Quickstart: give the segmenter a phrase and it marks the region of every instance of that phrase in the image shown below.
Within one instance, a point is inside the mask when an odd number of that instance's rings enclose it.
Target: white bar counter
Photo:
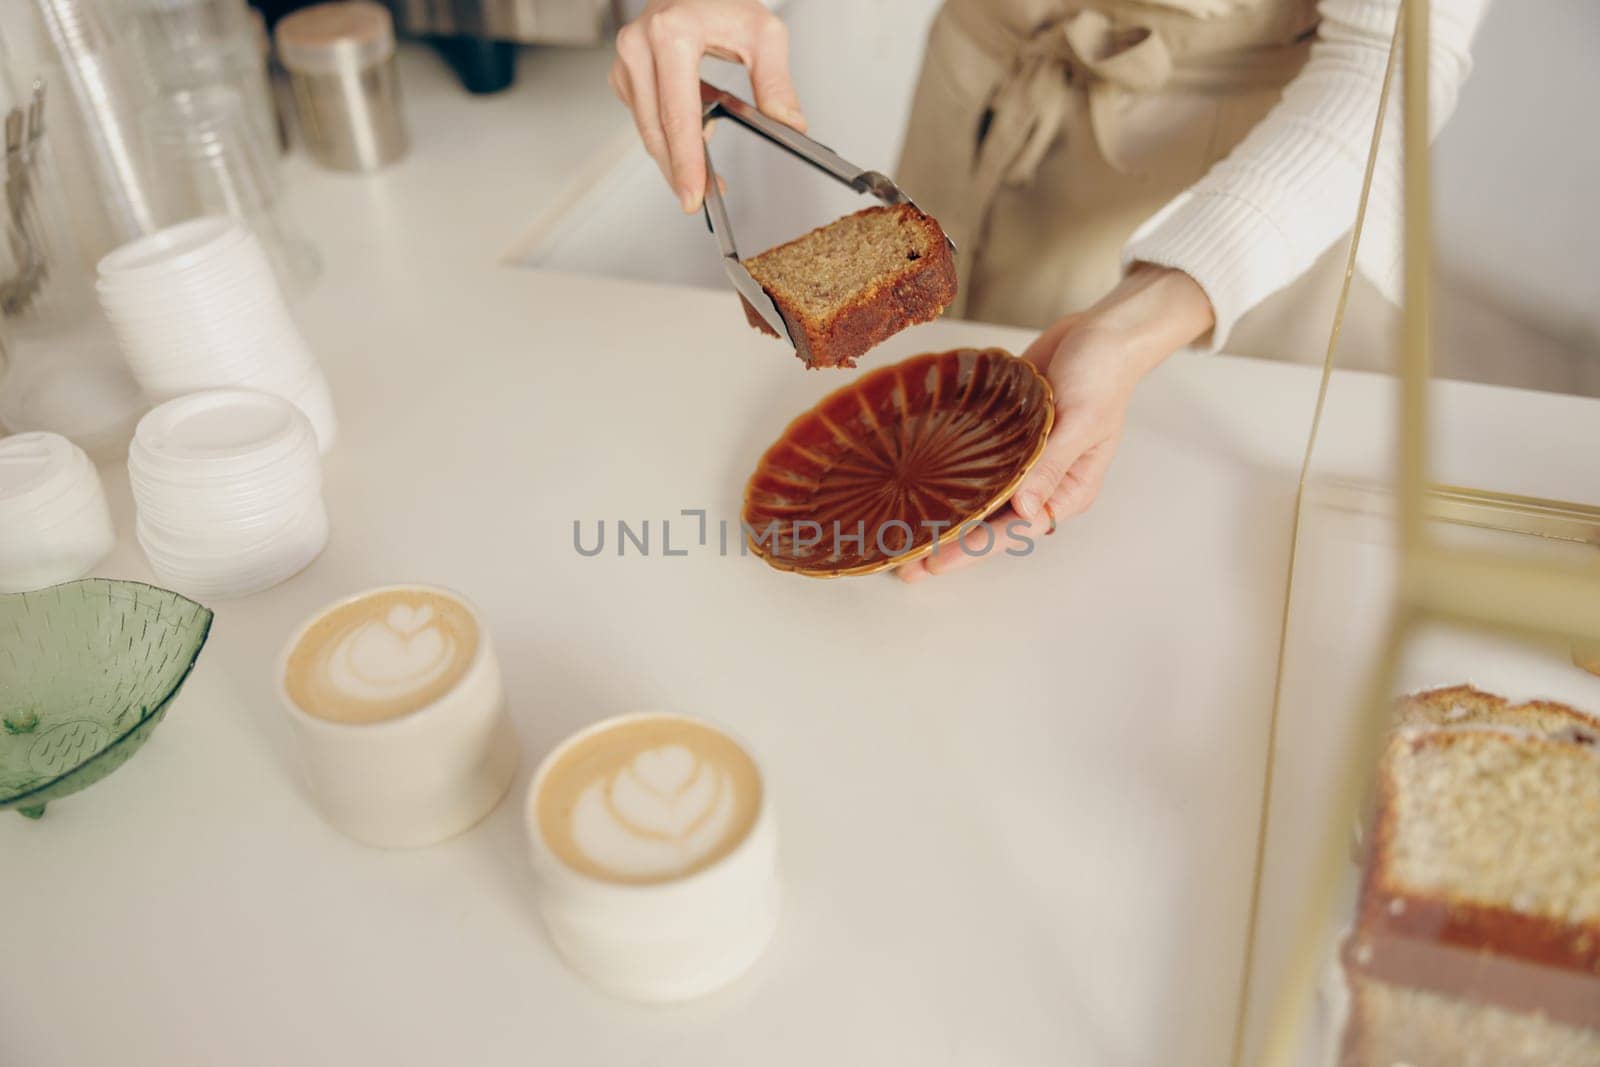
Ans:
[[[885,577],[818,583],[717,551],[716,521],[737,522],[744,477],[784,424],[850,373],[812,372],[746,326],[735,295],[511,270],[495,258],[627,128],[619,108],[602,127],[538,95],[542,66],[526,63],[518,95],[468,106],[406,86],[419,146],[405,167],[368,181],[292,168],[301,217],[317,235],[327,272],[299,313],[334,382],[343,436],[325,464],[333,540],[313,566],[278,589],[217,607],[211,642],[168,717],[136,759],[87,791],[52,804],[42,821],[0,816],[0,1063],[22,1067],[589,1065],[1211,1065],[1228,1057],[1243,959],[1294,487],[1317,381],[1311,369],[1181,354],[1147,381],[1100,503],[1022,559],[1002,559],[911,588]],[[725,991],[682,1007],[638,1007],[594,993],[555,958],[532,905],[521,807],[532,766],[562,736],[605,715],[645,708],[680,708],[728,722],[764,753],[778,807],[788,900],[777,940],[753,972]],[[293,625],[331,599],[377,584],[414,580],[454,586],[481,606],[500,651],[525,762],[511,794],[480,826],[438,847],[389,853],[354,844],[323,824],[304,795],[271,667]],[[1446,390],[1469,469],[1496,462],[1470,428],[1567,434],[1570,474],[1600,447],[1600,403],[1462,385]],[[944,321],[904,333],[863,361],[869,369],[917,351],[971,344],[1021,348],[1025,332]],[[121,542],[98,574],[151,579],[135,544],[125,474],[106,470]],[[551,53],[600,115],[604,56]],[[651,555],[616,555],[616,520],[651,521]],[[575,552],[572,527],[606,521],[608,550],[590,559]],[[591,139],[577,160],[538,159],[567,136]],[[707,548],[682,510],[704,508],[713,524]],[[687,556],[661,554],[663,520]]]

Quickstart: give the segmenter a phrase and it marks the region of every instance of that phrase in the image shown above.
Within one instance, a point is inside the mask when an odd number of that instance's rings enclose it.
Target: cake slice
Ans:
[[[936,319],[955,297],[957,285],[954,262],[943,232],[936,221],[909,204],[866,208],[742,262],[753,278],[773,300],[795,342],[796,353],[809,367],[854,366],[855,358],[909,325]],[[748,302],[743,303],[749,324],[769,334],[777,335]]]
[[[1375,828],[1361,907],[1361,931],[1364,935],[1397,934],[1506,955],[1549,966],[1600,974],[1600,747],[1586,741],[1557,739],[1536,730],[1484,724],[1400,732],[1392,739],[1380,769]]]
[[[1357,927],[1341,953],[1352,999],[1344,1036],[1342,1067],[1600,1067],[1600,720],[1562,704],[1542,700],[1516,704],[1467,685],[1418,693],[1400,700],[1378,775],[1373,838],[1363,883]]]
[[[1600,1031],[1566,1023],[1537,1012],[1523,1012],[1374,978],[1353,970],[1349,975],[1351,998],[1350,1016],[1344,1038],[1341,1067],[1593,1067],[1600,1064]]]
[[[1600,743],[1600,719],[1563,704],[1547,701],[1532,701],[1516,704],[1496,695],[1478,690],[1468,684],[1419,692],[1403,698],[1397,703],[1395,725],[1400,728],[1501,726],[1532,731],[1552,738]]]

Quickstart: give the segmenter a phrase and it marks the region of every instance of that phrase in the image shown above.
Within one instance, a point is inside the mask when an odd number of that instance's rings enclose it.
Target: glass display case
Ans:
[[[1594,1067],[1600,1063],[1600,461],[1585,462],[1563,430],[1520,436],[1498,433],[1491,393],[1480,387],[1432,377],[1438,337],[1463,336],[1470,305],[1437,301],[1439,249],[1450,243],[1434,224],[1435,190],[1481,181],[1476,173],[1446,172],[1428,152],[1429,3],[1408,0],[1402,11],[1385,99],[1395,115],[1394,136],[1374,137],[1367,189],[1382,183],[1383,152],[1402,152],[1405,297],[1396,350],[1368,360],[1392,374],[1326,374],[1347,361],[1336,319],[1317,417],[1302,473],[1278,673],[1245,985],[1234,1062],[1329,1067]],[[1553,140],[1545,165],[1582,169],[1580,157]],[[1363,214],[1381,198],[1363,193]]]

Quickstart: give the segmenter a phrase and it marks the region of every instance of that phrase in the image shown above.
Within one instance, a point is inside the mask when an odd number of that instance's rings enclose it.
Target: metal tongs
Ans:
[[[880,172],[855,167],[826,146],[790,127],[761,113],[755,106],[702,80],[700,84],[702,103],[702,125],[724,115],[859,193],[871,195],[887,205],[916,204],[890,179]],[[707,178],[704,208],[708,228],[716,239],[723,258],[724,269],[734,287],[781,339],[793,347],[795,343],[783,317],[767,293],[741,263],[708,146],[704,149]],[[954,254],[955,244],[946,236],[945,240]]]

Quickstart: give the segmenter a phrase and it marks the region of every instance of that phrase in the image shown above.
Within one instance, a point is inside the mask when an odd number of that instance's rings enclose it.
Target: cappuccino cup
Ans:
[[[632,1000],[659,1002],[682,1000],[708,993],[734,980],[758,960],[776,930],[780,907],[776,821],[764,777],[749,749],[720,727],[684,714],[652,712],[612,718],[581,731],[551,751],[536,771],[527,798],[526,815],[531,842],[537,904],[553,944],[571,968],[607,992]]]
[[[425,585],[397,585],[367,591],[331,605],[303,624],[288,641],[278,666],[279,693],[293,726],[313,801],[330,825],[360,842],[382,847],[414,847],[438,842],[469,828],[490,812],[509,788],[519,760],[519,746],[508,715],[498,662],[482,618],[466,599],[449,590]]]

